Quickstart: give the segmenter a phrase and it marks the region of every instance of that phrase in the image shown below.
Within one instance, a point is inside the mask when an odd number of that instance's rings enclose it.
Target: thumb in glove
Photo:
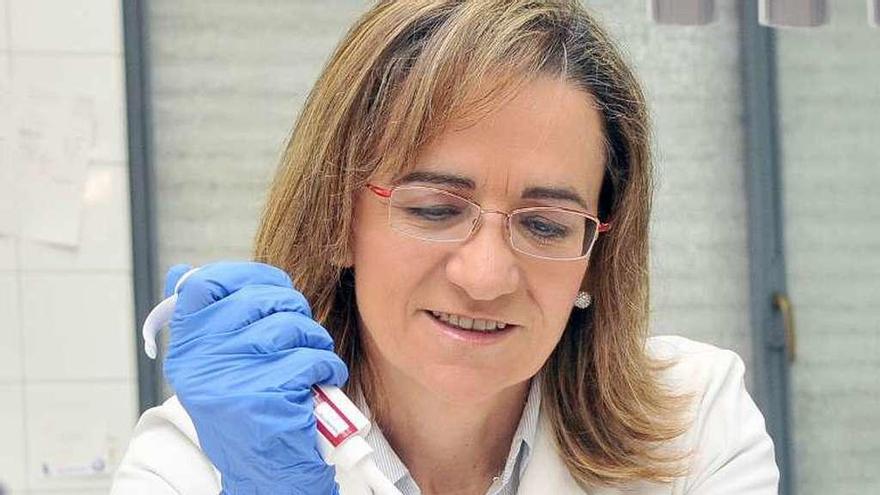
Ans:
[[[185,264],[178,264],[171,267],[167,273],[165,278],[164,293],[163,297],[166,298],[172,295],[180,279],[193,268],[191,265]]]

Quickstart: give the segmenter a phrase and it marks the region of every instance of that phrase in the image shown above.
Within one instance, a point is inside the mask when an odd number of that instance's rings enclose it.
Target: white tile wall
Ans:
[[[6,50],[9,44],[8,37],[9,39],[7,16],[8,4],[8,0],[0,0],[0,50]]]
[[[121,53],[121,2],[114,0],[90,0],[86,2],[72,2],[68,0],[8,0],[10,4],[11,49],[22,51],[45,51],[107,53]]]
[[[94,143],[90,159],[101,162],[126,162],[124,61],[120,55],[68,55],[29,53],[24,54],[13,51],[11,69],[14,79],[14,91],[16,95],[41,94],[82,97],[92,102],[91,106],[94,119]]]
[[[22,345],[20,320],[19,315],[19,296],[17,276],[14,272],[0,272],[0,344],[0,383],[20,383],[23,377],[21,349]]]
[[[130,207],[128,189],[128,169],[123,163],[115,164],[93,164],[88,167],[80,229],[80,246],[73,248],[23,240],[20,260],[21,268],[30,271],[54,270],[75,271],[114,271],[127,272],[131,265],[131,236],[123,234],[128,231],[130,220]]]
[[[25,440],[23,405],[22,401],[23,389],[21,384],[0,384],[0,395],[3,401],[0,407],[0,485],[14,492],[23,490],[26,485]]]
[[[108,487],[113,468],[119,461],[129,438],[133,419],[137,415],[135,387],[128,383],[83,382],[58,384],[54,383],[26,385],[27,435],[29,444],[27,477],[30,490],[59,490],[92,489]],[[106,464],[105,474],[93,476],[69,477],[49,477],[44,472],[44,465],[54,468],[66,468],[92,464],[97,459],[103,459]]]
[[[0,272],[15,270],[17,263],[17,254],[16,241],[14,237],[0,235]],[[3,142],[0,142],[0,147],[2,147]]]
[[[101,489],[71,490],[65,489],[61,492],[54,490],[35,490],[27,491],[28,495],[59,495],[63,492],[63,495],[107,495],[108,491],[107,489]]]
[[[65,495],[106,495],[108,491],[107,489],[101,489],[93,490],[95,489],[79,490],[68,490],[66,489],[61,492],[55,490],[51,490],[47,491],[39,490],[33,491],[35,490],[27,491],[28,495],[58,495],[62,493]]]
[[[132,287],[130,274],[124,273],[66,273],[59,271],[44,272],[24,272],[21,279],[22,289],[22,323],[24,343],[25,372],[28,380],[57,380],[134,379],[133,317]]]
[[[10,59],[8,52],[2,51],[4,49],[0,47],[0,95],[5,95],[10,90],[11,84]],[[0,3],[0,12],[2,12],[2,3]],[[0,32],[0,39],[2,39],[3,34]],[[2,24],[0,24],[0,30],[2,32]],[[2,23],[3,19],[0,19],[0,23]]]
[[[18,219],[16,213],[19,206],[16,201],[17,197],[15,190],[15,171],[8,154],[9,148],[8,141],[0,138],[0,272],[15,270],[18,263],[16,239],[14,235],[18,228]],[[0,94],[0,113],[3,109],[2,93]]]
[[[2,47],[6,37],[5,32],[5,19],[3,18],[5,10],[5,0],[0,0],[0,115],[6,115],[10,113],[11,97],[10,58]],[[0,183],[8,185],[13,183],[13,169],[9,160],[9,147],[8,130],[4,125],[4,120],[0,118]],[[16,263],[15,259],[14,240],[8,233],[0,232],[0,270],[13,269]],[[9,193],[9,188],[0,186],[0,218],[11,218],[15,207],[14,199]]]

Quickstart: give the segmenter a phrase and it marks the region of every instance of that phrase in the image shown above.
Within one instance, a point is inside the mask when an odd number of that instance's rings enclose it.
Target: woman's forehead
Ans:
[[[518,192],[527,188],[544,187],[572,189],[587,195],[598,194],[605,164],[606,150],[602,118],[588,94],[563,81],[545,78],[527,84],[511,99],[501,104],[490,113],[466,126],[449,125],[418,150],[414,160],[394,176],[398,180],[415,172],[427,172],[459,177],[472,182],[474,187],[503,183]],[[446,184],[456,186],[455,180],[447,176]],[[595,188],[589,187],[591,183],[596,183]]]
[[[381,164],[370,177],[370,181],[386,184],[397,184],[417,178],[420,182],[439,185],[476,197],[490,194],[513,202],[524,198],[539,199],[568,198],[568,206],[587,210],[597,212],[607,153],[603,117],[591,95],[574,84],[557,76],[540,75],[524,83],[492,105],[462,116],[459,120],[443,123],[435,121],[435,127],[424,131],[431,138],[404,158],[400,150],[384,150],[384,157],[401,156],[390,163]],[[428,180],[424,173],[446,176],[438,180]],[[469,182],[473,187],[460,187]]]

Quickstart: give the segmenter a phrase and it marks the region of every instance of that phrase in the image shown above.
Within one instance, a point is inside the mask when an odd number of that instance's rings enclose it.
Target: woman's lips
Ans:
[[[496,343],[504,339],[512,333],[519,326],[515,325],[508,325],[503,329],[498,329],[490,331],[466,330],[449,324],[436,317],[429,311],[422,311],[425,315],[432,323],[435,328],[442,334],[454,340],[466,343],[480,345],[488,345]]]

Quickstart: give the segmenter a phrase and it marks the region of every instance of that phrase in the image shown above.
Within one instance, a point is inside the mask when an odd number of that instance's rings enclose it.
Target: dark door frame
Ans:
[[[789,353],[793,355],[782,312],[776,302],[778,297],[787,297],[782,210],[782,188],[780,168],[776,73],[776,52],[773,31],[758,24],[758,0],[743,0],[740,4],[740,34],[741,78],[744,117],[745,153],[744,158],[748,223],[750,317],[752,332],[754,391],[755,399],[765,417],[768,431],[774,440],[776,457],[781,476],[779,494],[794,495],[791,450],[789,379]]]
[[[131,218],[134,309],[139,411],[143,411],[158,404],[161,397],[161,371],[157,363],[146,356],[140,332],[140,326],[156,302],[156,253],[154,207],[154,177],[152,163],[152,130],[148,56],[148,26],[143,3],[139,0],[122,0],[124,45],[129,173]]]

